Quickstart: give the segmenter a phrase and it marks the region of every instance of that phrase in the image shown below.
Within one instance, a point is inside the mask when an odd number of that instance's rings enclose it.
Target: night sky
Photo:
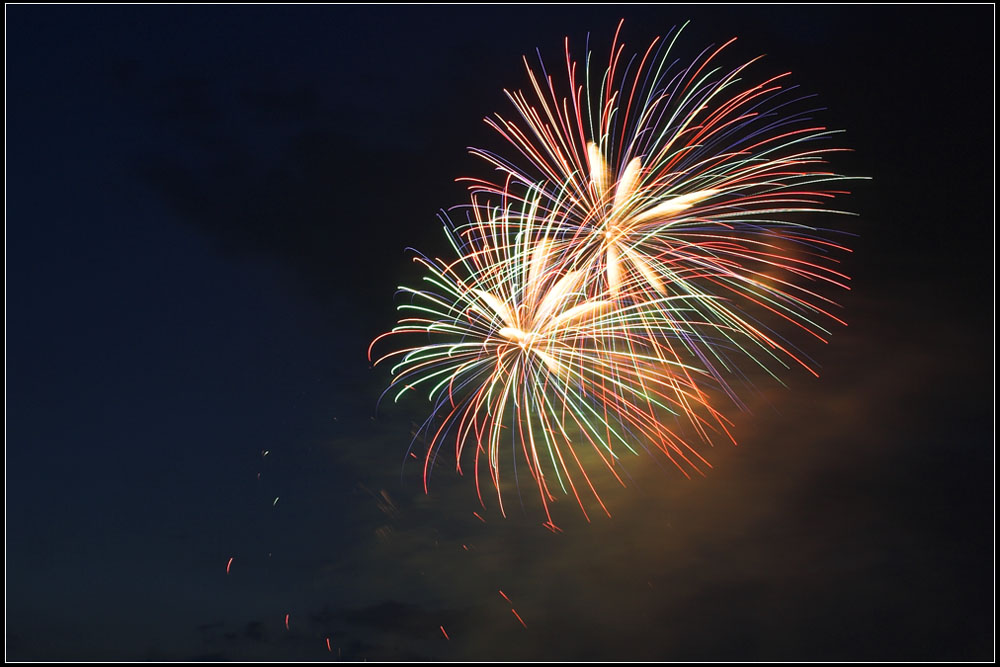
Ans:
[[[6,410],[6,655],[8,659],[507,660],[993,659],[994,595],[994,70],[992,6],[684,7],[16,6],[6,6]],[[366,345],[395,322],[394,289],[414,275],[406,247],[448,253],[436,214],[466,197],[456,178],[486,171],[466,148],[499,145],[482,118],[511,110],[501,91],[528,85],[520,57],[535,51],[557,63],[567,34],[580,54],[587,34],[602,60],[621,17],[629,52],[690,18],[677,54],[693,59],[705,46],[739,36],[728,65],[766,53],[760,72],[784,73],[821,100],[824,124],[845,130],[837,170],[873,180],[855,183],[843,206],[861,215],[842,224],[852,234],[851,291],[838,295],[848,326],[809,350],[820,366],[819,380],[796,368],[748,398],[751,413],[729,411],[740,446],[718,445],[708,455],[715,469],[694,481],[650,460],[628,489],[607,492],[612,516],[585,522],[571,499],[555,504],[562,534],[546,531],[535,512],[481,510],[471,479],[441,468],[424,495],[418,466],[403,466],[412,422],[429,409],[420,399],[375,414],[389,371],[368,365]]]

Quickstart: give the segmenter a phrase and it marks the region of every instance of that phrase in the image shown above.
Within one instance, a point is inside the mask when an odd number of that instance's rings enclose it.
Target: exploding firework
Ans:
[[[384,336],[417,335],[418,345],[392,351],[375,363],[397,357],[390,390],[396,397],[426,388],[434,408],[420,431],[428,445],[424,459],[425,485],[439,446],[452,441],[460,472],[466,447],[472,447],[477,487],[484,468],[503,512],[502,481],[505,475],[516,475],[518,455],[537,487],[547,516],[555,488],[573,495],[587,514],[582,489],[606,511],[592,479],[591,466],[603,469],[620,483],[621,455],[643,448],[659,450],[686,473],[708,464],[680,434],[669,417],[682,416],[704,440],[726,431],[724,418],[709,405],[704,385],[712,381],[709,373],[674,353],[670,342],[723,327],[697,321],[691,302],[710,295],[675,295],[633,303],[591,298],[583,289],[587,271],[575,268],[550,239],[554,221],[538,219],[538,197],[494,209],[474,205],[468,224],[444,227],[460,258],[452,262],[418,256],[414,259],[424,267],[427,289],[400,288],[410,299],[399,310],[413,314]]]
[[[603,298],[647,301],[670,295],[712,294],[720,298],[693,301],[699,317],[728,331],[725,346],[687,338],[684,353],[694,355],[717,372],[719,381],[740,366],[731,349],[767,369],[790,359],[815,372],[801,354],[771,323],[785,323],[825,341],[832,323],[845,324],[829,311],[836,304],[822,293],[825,286],[847,287],[848,277],[838,270],[838,255],[848,249],[832,240],[833,234],[807,223],[820,213],[844,214],[828,205],[846,179],[826,167],[828,155],[845,149],[828,146],[835,132],[809,121],[813,110],[793,86],[785,86],[786,73],[753,84],[744,81],[755,60],[728,71],[716,63],[729,43],[707,50],[685,67],[672,55],[680,30],[653,41],[643,54],[626,61],[616,33],[607,70],[594,77],[589,52],[582,71],[566,43],[564,88],[560,89],[543,66],[540,78],[525,59],[532,92],[507,92],[518,116],[510,121],[499,115],[486,120],[515,150],[513,159],[485,150],[472,151],[497,169],[501,180],[465,179],[479,196],[511,195],[516,187],[543,193],[541,208],[559,223],[552,239],[575,256],[574,265],[587,270],[587,293]]]
[[[772,374],[789,359],[816,371],[779,330],[782,321],[823,340],[834,317],[822,288],[846,285],[847,277],[836,269],[842,246],[807,220],[822,213],[841,213],[828,206],[844,179],[825,167],[828,155],[839,150],[824,143],[835,133],[808,121],[811,113],[778,76],[750,86],[743,80],[753,61],[728,71],[715,65],[723,48],[705,51],[686,68],[672,58],[676,32],[626,62],[616,34],[608,70],[594,79],[588,54],[582,76],[566,45],[566,89],[561,94],[551,76],[528,72],[533,94],[508,93],[519,119],[486,119],[515,150],[515,160],[487,150],[472,150],[494,167],[499,179],[467,179],[472,194],[462,223],[443,218],[455,260],[415,256],[425,275],[422,289],[399,288],[406,297],[398,327],[376,339],[411,340],[375,361],[394,360],[388,396],[425,391],[433,408],[413,439],[424,444],[424,488],[442,445],[453,446],[458,472],[471,457],[480,501],[484,500],[482,477],[492,486],[502,513],[504,485],[527,473],[537,489],[549,524],[556,490],[574,496],[586,516],[588,499],[608,511],[597,489],[605,479],[623,483],[623,457],[644,450],[664,455],[687,475],[708,465],[697,446],[730,436],[725,417],[711,404],[722,391],[741,404],[730,383],[747,359]]]

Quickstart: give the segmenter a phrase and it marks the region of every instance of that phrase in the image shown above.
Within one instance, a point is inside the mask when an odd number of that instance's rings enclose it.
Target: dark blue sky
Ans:
[[[331,635],[343,658],[547,659],[988,658],[992,655],[992,439],[993,7],[576,7],[87,7],[7,6],[7,253],[6,590],[8,659],[327,659],[324,637]],[[600,54],[623,15],[626,43],[634,49],[690,18],[686,54],[739,35],[735,56],[767,54],[766,64],[820,95],[828,125],[847,129],[841,171],[874,177],[849,202],[858,213],[854,291],[843,300],[850,327],[814,353],[824,368],[820,381],[793,376],[790,389],[764,388],[769,405],[741,418],[740,450],[719,452],[718,472],[698,483],[650,476],[643,503],[623,494],[615,520],[550,535],[528,516],[478,525],[470,485],[444,470],[429,498],[400,466],[410,437],[406,410],[371,419],[386,373],[369,370],[365,346],[393,323],[392,291],[411,271],[403,248],[444,249],[434,213],[462,201],[455,179],[479,167],[464,148],[493,141],[481,118],[506,107],[501,89],[524,86],[521,54],[560,55],[564,34],[581,47],[589,30]],[[528,631],[493,609],[498,586],[517,593]]]

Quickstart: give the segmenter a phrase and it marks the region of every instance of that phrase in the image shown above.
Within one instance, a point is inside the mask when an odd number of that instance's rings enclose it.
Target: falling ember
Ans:
[[[233,557],[230,557],[227,563],[226,568],[226,574],[228,575],[230,572],[231,566],[234,559]]]
[[[477,513],[479,512],[473,512],[473,515],[482,522],[485,523],[486,523],[485,519],[482,519],[484,518]]]
[[[516,610],[512,608],[511,610],[514,615],[521,624],[523,627],[527,628],[526,624],[520,616],[516,611]]]
[[[442,624],[442,626],[439,626],[442,633],[445,638],[445,639],[450,641],[450,637],[449,637],[447,632],[446,632]]]
[[[285,624],[286,630],[290,630],[289,625],[290,614],[287,614],[286,612],[285,620]]]
[[[509,603],[512,604],[512,603],[506,594],[501,590],[499,590],[499,594]]]
[[[326,644],[328,651],[332,653],[331,641],[329,637],[327,637],[326,640]]]

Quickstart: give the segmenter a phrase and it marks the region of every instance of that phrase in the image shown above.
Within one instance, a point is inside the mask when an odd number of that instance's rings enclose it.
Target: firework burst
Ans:
[[[841,213],[829,205],[845,179],[826,167],[833,132],[815,124],[783,74],[751,85],[744,80],[754,60],[729,71],[716,64],[727,43],[683,66],[671,55],[679,30],[627,61],[616,34],[608,69],[594,78],[589,53],[582,69],[565,49],[566,83],[561,89],[542,67],[542,77],[527,68],[532,92],[507,92],[518,116],[510,121],[498,115],[486,120],[514,150],[513,158],[479,148],[471,151],[494,167],[497,179],[467,179],[471,195],[462,224],[443,219],[456,260],[415,256],[425,272],[423,289],[399,288],[407,297],[398,326],[374,341],[410,339],[375,362],[394,360],[389,394],[426,391],[433,408],[413,440],[425,443],[424,485],[442,445],[453,444],[458,471],[470,457],[482,503],[481,476],[493,486],[502,513],[505,480],[527,471],[537,488],[549,524],[556,490],[574,496],[586,515],[589,501],[607,512],[597,487],[607,479],[623,483],[622,456],[644,450],[665,454],[686,476],[708,465],[696,446],[729,435],[726,418],[709,401],[721,391],[741,405],[730,379],[743,376],[745,359],[771,373],[791,360],[816,371],[780,330],[783,323],[825,341],[833,316],[825,288],[848,285],[836,258],[847,249],[831,239],[832,233],[807,223],[820,214]]]
[[[710,441],[713,434],[728,434],[724,417],[710,406],[704,384],[712,381],[707,371],[677,356],[668,343],[710,325],[693,320],[691,302],[709,295],[662,296],[649,301],[628,304],[589,296],[584,289],[586,270],[574,268],[550,237],[555,221],[538,219],[539,196],[496,208],[475,206],[467,224],[444,227],[460,258],[452,262],[415,256],[425,271],[426,289],[399,288],[411,298],[399,308],[408,314],[387,336],[417,336],[418,344],[389,352],[375,363],[396,357],[390,389],[397,399],[407,392],[426,388],[434,409],[418,435],[428,444],[424,459],[425,485],[439,446],[452,441],[460,473],[470,447],[481,501],[480,477],[485,470],[503,512],[502,481],[505,475],[516,475],[519,458],[537,487],[550,524],[549,506],[557,489],[574,496],[587,515],[585,495],[607,512],[592,478],[594,466],[622,484],[622,454],[657,449],[687,474],[708,464],[672,423],[678,415],[693,425],[699,440]]]
[[[820,214],[845,214],[829,207],[845,179],[827,168],[827,156],[845,149],[828,146],[834,132],[809,121],[816,109],[803,105],[808,100],[783,83],[787,73],[752,84],[744,81],[755,60],[728,71],[716,64],[729,42],[682,67],[672,54],[679,30],[626,61],[616,33],[608,69],[594,77],[589,53],[582,69],[572,58],[566,41],[565,84],[560,88],[543,67],[539,77],[525,59],[531,92],[506,92],[518,115],[512,120],[499,115],[486,120],[514,150],[514,160],[480,148],[471,151],[495,167],[501,180],[466,179],[475,196],[510,196],[518,187],[543,193],[542,208],[561,224],[552,236],[575,256],[574,265],[587,268],[587,293],[604,298],[646,301],[669,295],[715,294],[721,298],[695,301],[699,316],[730,331],[725,348],[690,338],[684,350],[725,374],[739,366],[723,348],[740,350],[742,356],[766,368],[789,358],[816,373],[796,349],[768,322],[782,322],[826,341],[831,323],[845,324],[829,310],[836,304],[822,293],[829,285],[846,289],[848,277],[838,270],[838,254],[847,251],[829,232],[804,222]]]

